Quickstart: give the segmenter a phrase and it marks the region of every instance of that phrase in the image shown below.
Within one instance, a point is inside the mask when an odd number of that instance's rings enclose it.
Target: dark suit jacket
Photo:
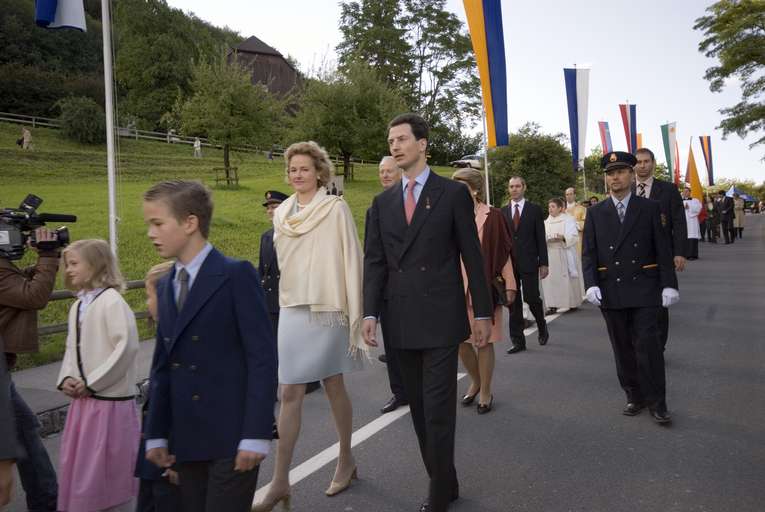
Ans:
[[[582,267],[586,289],[595,286],[600,287],[602,296],[602,309],[617,309],[658,306],[662,304],[661,291],[666,287],[678,289],[678,285],[668,239],[661,225],[661,210],[657,202],[631,195],[626,212],[624,223],[620,223],[617,211],[610,197],[589,208],[585,222],[582,258]]]
[[[687,224],[682,197],[678,189],[673,183],[654,178],[649,199],[656,201],[660,204],[662,219],[662,224],[670,240],[670,246],[673,256],[686,256],[687,234]],[[636,185],[633,183],[633,196],[635,196]]]
[[[18,268],[11,261],[0,257],[0,337],[4,339],[6,353],[24,353],[37,352],[39,348],[37,325],[37,310],[43,309],[47,305],[55,284],[56,274],[59,267],[59,256],[55,254],[41,254],[36,265],[23,269]]]
[[[723,221],[730,220],[734,218],[734,203],[733,198],[725,196],[720,202],[720,208],[719,208],[721,220]]]
[[[474,216],[473,202],[466,187],[460,183],[440,177],[431,170],[420,196],[410,226],[405,221],[402,183],[398,183],[376,196],[369,211],[366,233],[364,269],[364,316],[384,317],[386,321],[382,323],[384,339],[392,346],[401,349],[426,349],[456,345],[468,338],[470,333],[460,262],[461,257],[467,272],[475,316],[491,318],[493,313]]]
[[[501,209],[507,222],[513,241],[513,255],[517,273],[536,273],[540,266],[548,266],[548,259],[547,246],[542,209],[537,205],[528,201],[527,199],[521,212],[519,226],[516,231],[512,219],[513,215],[511,203]]]
[[[151,370],[149,415],[145,430],[147,439],[170,439],[170,449],[179,462],[202,461],[234,457],[241,439],[271,439],[277,383],[277,362],[276,345],[258,273],[249,262],[230,259],[213,249],[203,263],[196,277],[182,311],[177,312],[172,283],[176,271],[158,281],[159,317],[156,348]]]
[[[19,443],[16,433],[16,416],[13,409],[10,396],[10,376],[6,368],[5,359],[2,355],[4,349],[2,339],[0,337],[0,460],[17,459],[23,457],[23,451]]]
[[[274,313],[278,314],[280,309],[279,302],[279,286],[280,272],[278,264],[277,256],[273,241],[274,230],[272,228],[263,233],[261,237],[259,254],[258,271],[261,278],[261,283],[265,293],[266,302],[269,313]]]

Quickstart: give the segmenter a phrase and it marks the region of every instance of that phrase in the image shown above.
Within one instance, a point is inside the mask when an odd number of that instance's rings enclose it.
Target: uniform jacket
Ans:
[[[272,228],[263,233],[261,237],[259,255],[258,270],[265,295],[268,312],[278,314],[280,309],[279,304],[279,286],[280,270],[278,264],[277,256],[273,241],[274,229]]]
[[[78,313],[80,301],[76,301],[70,308],[65,352],[57,382],[59,388],[68,376],[84,381],[94,398],[109,399],[129,399],[135,395],[137,378],[136,357],[139,347],[138,335],[134,313],[117,290],[110,288],[103,291],[88,307],[84,314],[80,317]],[[81,324],[78,337],[77,321],[79,317]]]
[[[684,207],[682,197],[676,186],[672,183],[661,180],[654,177],[649,198],[650,199],[659,202],[663,219],[662,224],[670,238],[670,245],[673,256],[685,256],[687,243],[687,226]],[[635,198],[636,185],[633,184],[632,191]]]
[[[50,299],[55,283],[56,275],[59,265],[59,257],[54,254],[40,255],[36,265],[22,270],[5,258],[0,258],[0,336],[4,341],[6,353],[30,353],[39,351],[37,325],[37,311],[44,308]]]
[[[719,206],[720,217],[722,221],[731,220],[734,216],[734,203],[733,198],[726,196],[721,200],[715,203]]]
[[[513,242],[513,254],[516,273],[537,273],[540,266],[548,266],[548,257],[543,215],[540,207],[526,199],[523,209],[520,215],[519,229],[515,229],[513,221],[512,202],[501,209],[507,222]]]
[[[398,183],[376,196],[370,209],[366,232],[364,268],[364,316],[384,317],[386,321],[382,323],[384,339],[395,349],[427,349],[455,345],[469,338],[470,332],[460,262],[461,256],[466,270],[475,316],[491,318],[493,313],[474,216],[473,202],[466,187],[462,184],[440,177],[431,170],[420,196],[410,225],[406,224],[402,184]]]
[[[668,237],[663,227],[660,206],[657,202],[638,197],[633,194],[628,203],[624,223],[620,223],[617,211],[612,200],[608,198],[589,208],[585,223],[582,263],[585,289],[595,286],[600,287],[602,296],[601,307],[605,309],[616,309],[661,306],[662,302],[661,294],[664,287],[678,288]]]
[[[182,311],[177,311],[172,282],[176,269],[158,282],[159,323],[150,379],[150,404],[145,433],[147,439],[170,439],[170,450],[179,462],[202,461],[234,457],[242,439],[272,439],[277,378],[276,345],[258,273],[249,262],[229,259],[213,248],[203,263],[190,290]]]

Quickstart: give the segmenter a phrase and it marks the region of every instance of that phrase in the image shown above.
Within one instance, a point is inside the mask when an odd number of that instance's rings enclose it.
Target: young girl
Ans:
[[[121,295],[124,283],[115,258],[107,243],[102,240],[80,240],[63,250],[64,284],[77,293],[78,300],[71,306],[66,350],[58,380],[58,388],[72,399],[63,433],[60,453],[58,511],[85,512],[127,510],[136,494],[138,482],[133,475],[139,436],[139,421],[134,401],[136,378],[135,361],[138,349],[138,336],[134,314]]]
[[[180,499],[177,473],[171,469],[163,470],[147,460],[145,456],[145,440],[142,434],[136,462],[135,475],[140,481],[136,512],[180,512]],[[152,320],[158,321],[157,282],[173,269],[174,261],[167,261],[152,267],[147,273],[145,280],[146,301],[147,309]],[[143,408],[144,419],[148,412],[149,396],[147,395]]]

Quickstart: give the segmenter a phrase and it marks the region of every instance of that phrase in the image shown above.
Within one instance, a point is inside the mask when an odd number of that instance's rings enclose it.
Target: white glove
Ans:
[[[662,291],[662,306],[667,308],[679,302],[680,296],[678,290],[671,288],[664,288]]]
[[[587,289],[585,296],[586,300],[592,304],[596,306],[600,306],[602,298],[601,292],[599,287],[594,286]]]

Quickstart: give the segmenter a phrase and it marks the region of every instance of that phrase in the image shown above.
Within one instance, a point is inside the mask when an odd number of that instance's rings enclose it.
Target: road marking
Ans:
[[[292,469],[289,474],[290,485],[294,486],[301,481],[336,459],[339,454],[339,441]],[[410,412],[410,407],[401,407],[393,412],[382,415],[360,428],[352,434],[351,447],[357,446]],[[267,484],[257,490],[254,497],[253,504],[260,502],[267,494],[270,484]],[[569,309],[559,309],[556,313],[545,317],[547,322],[551,322]],[[536,331],[538,327],[534,326],[524,330],[524,335],[529,335]],[[465,377],[466,373],[461,372],[456,375],[458,381]]]
[[[339,441],[292,469],[289,474],[289,480],[292,487],[299,482],[317,471],[337,458],[339,454]],[[410,408],[406,406],[389,413],[382,415],[360,428],[352,434],[351,446],[354,447],[360,444],[410,412]],[[260,502],[265,496],[268,491],[270,483],[258,489],[255,495],[253,504]],[[457,375],[458,382],[468,374],[460,372]]]

